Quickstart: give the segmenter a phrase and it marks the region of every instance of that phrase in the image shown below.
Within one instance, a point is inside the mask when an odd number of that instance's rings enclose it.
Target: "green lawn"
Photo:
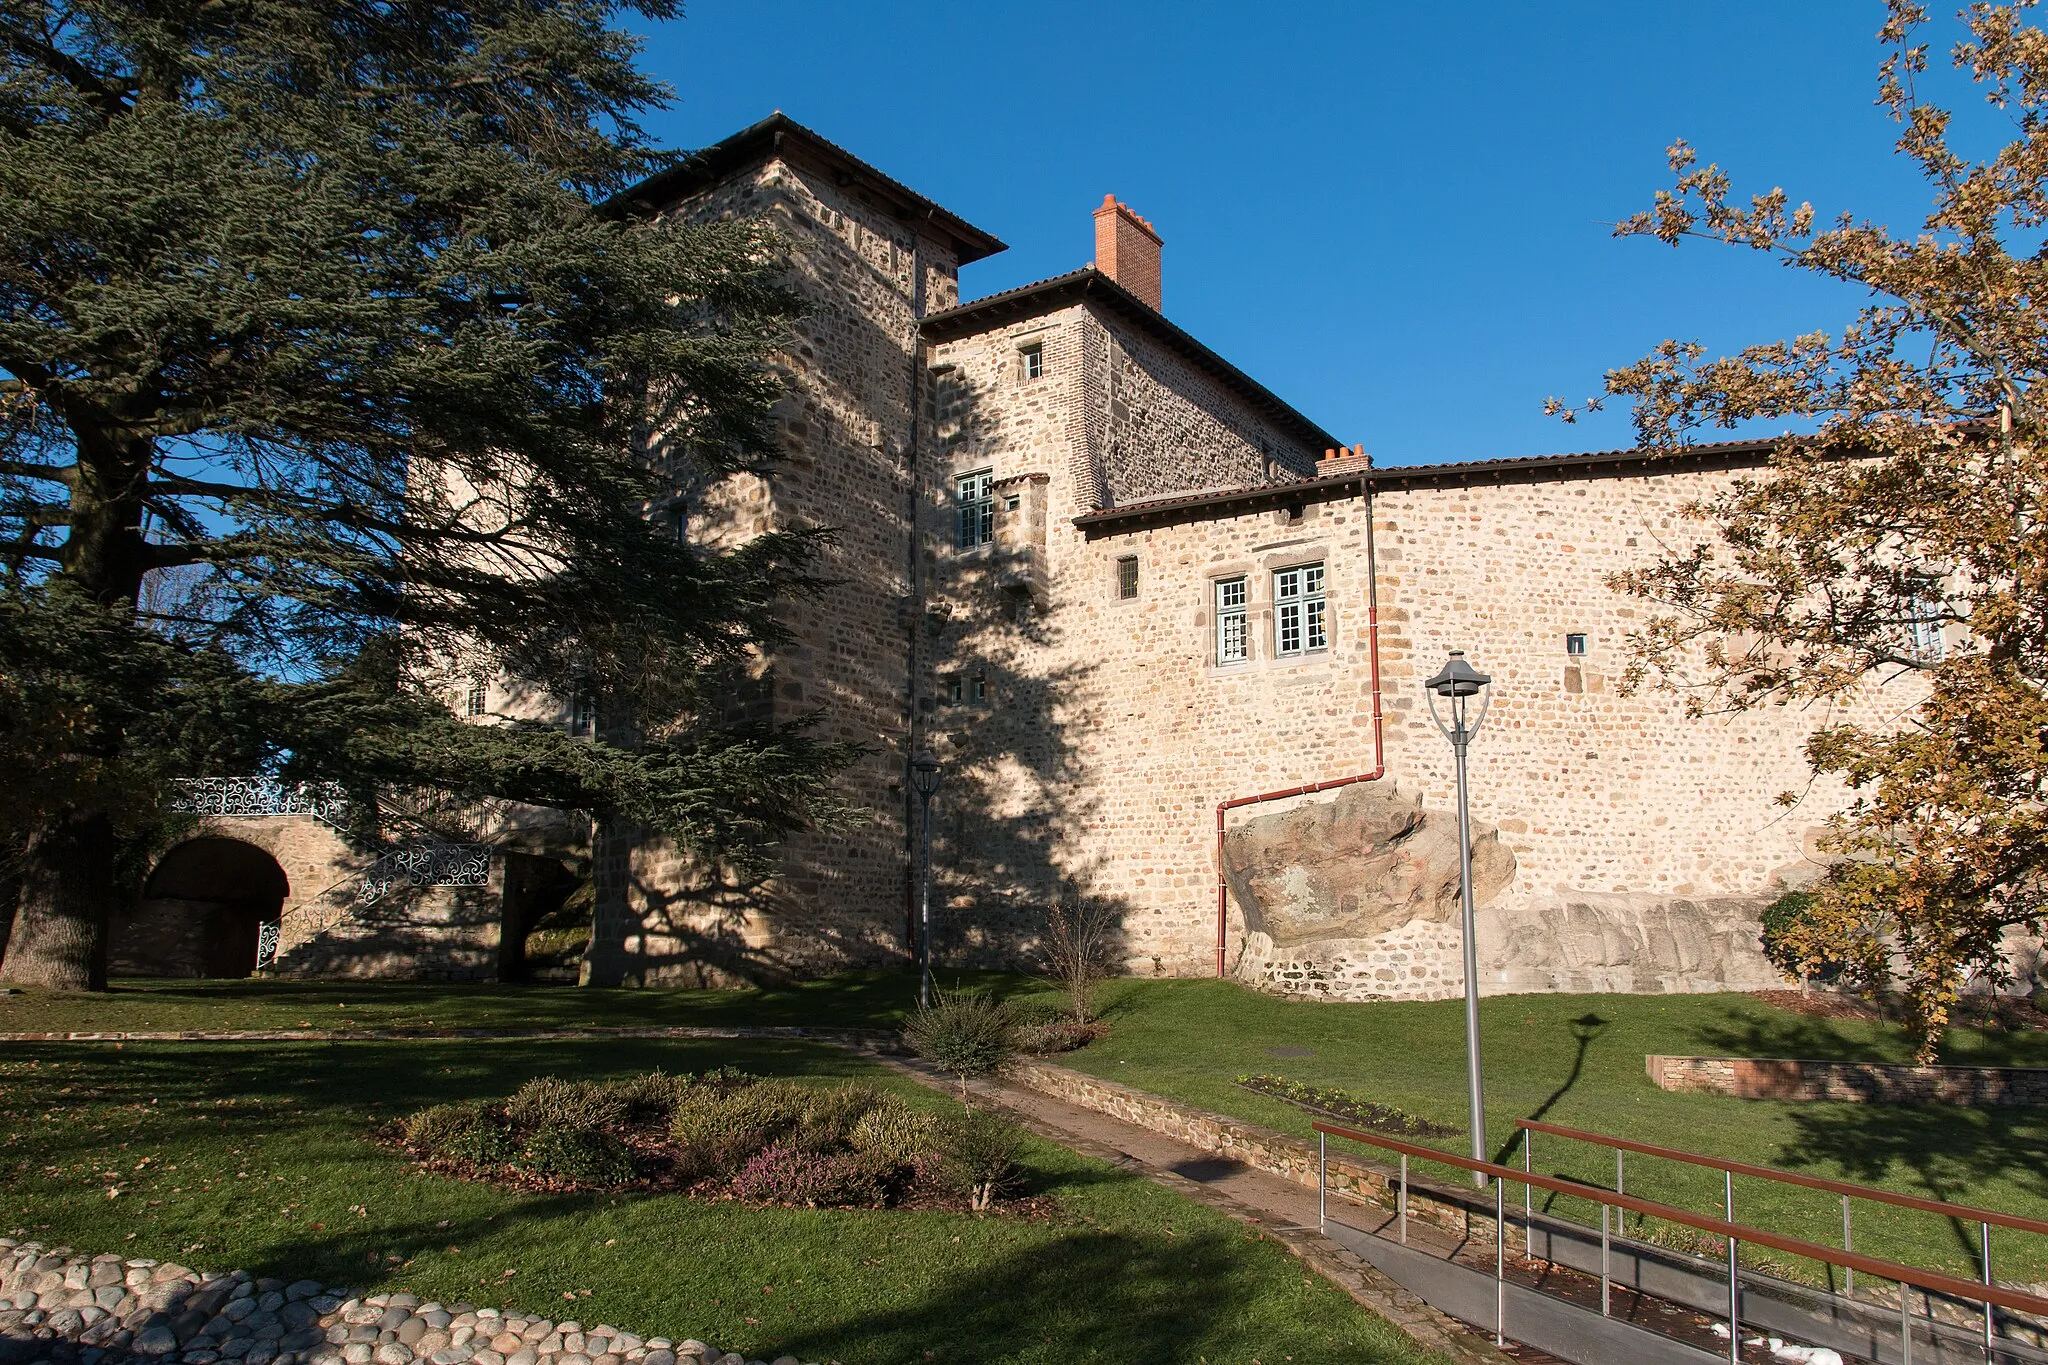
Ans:
[[[699,1336],[752,1356],[871,1362],[1418,1361],[1413,1345],[1268,1240],[1146,1181],[1038,1142],[1029,1151],[1030,1187],[1058,1202],[1058,1216],[1030,1221],[927,1212],[763,1209],[670,1196],[528,1194],[429,1176],[365,1136],[378,1121],[446,1097],[501,1097],[533,1074],[622,1075],[659,1065],[674,1072],[732,1063],[766,1074],[862,1077],[932,1106],[948,1101],[833,1048],[790,1043],[462,1041],[383,1043],[25,1045],[0,1051],[0,1229],[19,1237],[225,1268],[510,1307],[674,1337]],[[119,997],[111,1006],[166,1015],[184,989]],[[526,1016],[577,993],[532,991]],[[403,1013],[403,993],[348,990]],[[631,998],[656,1012],[679,997],[643,992]]]
[[[2048,1219],[2048,1109],[1761,1102],[1662,1092],[1648,1081],[1643,1058],[1651,1053],[1909,1061],[1912,1044],[1889,1025],[1801,1017],[1735,993],[1697,996],[1523,995],[1481,1001],[1488,1144],[1496,1158],[1520,1165],[1512,1123],[1523,1117]],[[1265,1071],[1346,1090],[1461,1129],[1465,1127],[1463,1001],[1353,1005],[1277,1000],[1219,981],[1113,982],[1103,993],[1111,1036],[1061,1061],[1083,1071],[1309,1137],[1310,1115],[1232,1085],[1239,1074]],[[1856,1248],[1871,1254],[1974,1275],[1977,1227],[1883,1206],[1856,1209]],[[1833,1196],[1738,1179],[1737,1219],[1839,1246],[1841,1208]],[[1705,1213],[1719,1213],[1722,1177],[1716,1172],[1632,1156],[1628,1190]],[[2048,1066],[2048,1033],[1987,1034],[1959,1031],[1950,1038],[1944,1060],[1965,1064]],[[1539,1136],[1534,1149],[1537,1169],[1612,1184],[1613,1153]],[[2048,1239],[1993,1229],[1993,1263],[1999,1279],[2038,1280],[2048,1273]],[[1313,1058],[1273,1058],[1273,1047],[1308,1047]],[[1463,1152],[1463,1136],[1433,1144]]]
[[[1743,996],[1523,995],[1482,1002],[1489,1132],[1493,1150],[1519,1165],[1511,1124],[1522,1116],[2048,1218],[2048,1109],[1773,1103],[1663,1093],[1646,1080],[1643,1057],[1654,1052],[1907,1061],[1912,1044],[1890,1025],[1800,1017]],[[1232,1085],[1237,1074],[1265,1071],[1334,1086],[1459,1127],[1464,1124],[1462,1003],[1352,1005],[1276,1000],[1226,982],[1125,980],[1102,988],[1111,1036],[1061,1061],[1080,1069],[1306,1136],[1308,1115]],[[589,991],[572,988],[445,987],[351,983],[133,983],[106,997],[60,997],[36,992],[0,998],[0,1030],[371,1025],[743,1023],[890,1027],[915,994],[910,973],[862,973],[770,992]],[[1858,1250],[1973,1273],[1976,1227],[1869,1205],[1857,1210]],[[1738,1218],[1830,1243],[1839,1239],[1839,1204],[1827,1196],[1738,1181]],[[1713,1172],[1632,1159],[1630,1190],[1704,1212],[1719,1211],[1720,1181]],[[1957,1063],[2048,1065],[2048,1034],[1953,1032],[1944,1059]],[[2048,1276],[2048,1240],[1994,1230],[1994,1265],[2001,1279]],[[1612,1154],[1538,1139],[1541,1169],[1611,1180]],[[965,978],[1047,1006],[1060,998],[1039,982],[977,975]],[[1273,1058],[1272,1047],[1309,1047],[1312,1058]]]

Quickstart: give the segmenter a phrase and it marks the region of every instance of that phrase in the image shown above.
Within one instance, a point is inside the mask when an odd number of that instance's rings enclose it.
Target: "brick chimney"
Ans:
[[[1162,240],[1151,225],[1112,195],[1106,195],[1102,205],[1094,211],[1097,268],[1158,312],[1162,307],[1161,262]]]
[[[1373,468],[1373,457],[1360,445],[1355,445],[1348,450],[1341,448],[1326,450],[1317,465],[1314,477],[1324,478],[1361,472]]]

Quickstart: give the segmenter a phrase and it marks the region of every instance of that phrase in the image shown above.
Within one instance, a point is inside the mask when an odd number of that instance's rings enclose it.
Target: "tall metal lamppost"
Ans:
[[[919,1004],[921,1008],[929,1008],[932,1001],[931,937],[930,928],[931,844],[931,805],[941,783],[941,762],[928,749],[919,752],[910,763],[913,787],[921,802],[921,845],[920,872],[921,902],[918,941],[920,968]]]
[[[1424,683],[1432,719],[1452,746],[1455,757],[1461,879],[1463,954],[1468,1065],[1469,1123],[1473,1159],[1486,1161],[1481,1079],[1475,920],[1471,865],[1471,844],[1467,773],[1467,747],[1483,722],[1490,700],[1486,690],[1493,679],[1471,668],[1462,651],[1452,650],[1444,668]],[[1474,1172],[1475,1184],[1483,1189],[1488,1181],[1483,1173]],[[1476,713],[1468,716],[1468,705],[1474,697],[1479,698]],[[1438,698],[1443,699],[1450,721],[1438,709]]]

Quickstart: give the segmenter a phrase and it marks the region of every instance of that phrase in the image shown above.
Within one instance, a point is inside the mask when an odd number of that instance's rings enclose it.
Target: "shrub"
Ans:
[[[601,1083],[567,1080],[556,1077],[537,1077],[523,1084],[506,1104],[506,1113],[514,1125],[523,1130],[550,1128],[581,1129],[611,1129],[626,1123],[630,1103],[614,1086]]]
[[[982,1112],[965,1114],[943,1125],[938,1136],[942,1171],[953,1187],[969,1195],[971,1207],[977,1211],[987,1210],[996,1195],[1013,1186],[1021,1173],[1018,1163],[1023,1151],[1023,1136],[1019,1129],[991,1114]]]
[[[664,1121],[669,1119],[687,1091],[698,1082],[690,1075],[668,1075],[659,1069],[610,1084],[608,1089],[625,1103],[627,1120],[631,1122]]]
[[[734,1194],[752,1202],[789,1204],[813,1207],[877,1207],[884,1202],[888,1168],[862,1153],[820,1153],[777,1144],[755,1154],[733,1180]]]
[[[935,1155],[938,1143],[938,1120],[934,1115],[917,1111],[895,1097],[883,1097],[882,1102],[861,1116],[848,1135],[849,1144],[855,1149],[897,1166],[913,1166]]]
[[[1114,971],[1120,930],[1119,917],[1107,903],[1093,898],[1081,897],[1055,902],[1047,911],[1045,931],[1039,949],[1050,978],[1067,989],[1073,1023],[1087,1026],[1093,1019],[1092,1000],[1094,984]]]
[[[820,1091],[812,1091],[799,1128],[807,1145],[822,1149],[846,1145],[852,1131],[863,1117],[883,1102],[883,1095],[871,1086],[851,1082]]]
[[[478,1104],[433,1106],[404,1121],[405,1144],[417,1154],[461,1162],[480,1167],[494,1167],[510,1161],[519,1150],[516,1136],[498,1114]]]
[[[732,1088],[699,1084],[684,1090],[670,1120],[670,1135],[683,1150],[678,1157],[679,1173],[689,1180],[732,1174],[751,1156],[778,1142],[802,1125],[812,1099],[812,1091],[788,1081],[755,1081]]]
[[[918,1009],[904,1029],[905,1040],[917,1055],[960,1080],[962,1103],[966,1103],[968,1079],[999,1071],[1015,1059],[1017,1048],[1015,1016],[1004,1003],[982,993],[941,996],[932,1006]]]
[[[596,1129],[549,1126],[530,1133],[510,1164],[523,1173],[591,1188],[609,1188],[629,1181],[635,1173],[629,1150],[614,1136]]]
[[[1103,1033],[1102,1025],[1094,1023],[1076,1023],[1070,1019],[1051,1022],[1034,1022],[1021,1024],[1016,1031],[1017,1050],[1028,1055],[1045,1055],[1075,1050],[1092,1042]]]

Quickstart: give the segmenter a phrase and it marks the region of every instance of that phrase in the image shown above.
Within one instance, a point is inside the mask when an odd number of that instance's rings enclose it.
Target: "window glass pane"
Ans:
[[[1216,658],[1221,663],[1241,661],[1248,659],[1247,580],[1240,578],[1220,581],[1215,586],[1217,617]]]
[[[1138,560],[1134,557],[1125,557],[1118,560],[1118,590],[1120,598],[1128,600],[1138,597]]]
[[[1325,566],[1316,564],[1275,571],[1274,578],[1275,615],[1274,620],[1274,649],[1276,656],[1294,655],[1309,651],[1327,649],[1329,644],[1325,596]]]
[[[971,548],[988,543],[993,539],[994,507],[991,471],[981,471],[959,477],[956,484],[956,497],[959,517],[958,544],[960,548]]]

